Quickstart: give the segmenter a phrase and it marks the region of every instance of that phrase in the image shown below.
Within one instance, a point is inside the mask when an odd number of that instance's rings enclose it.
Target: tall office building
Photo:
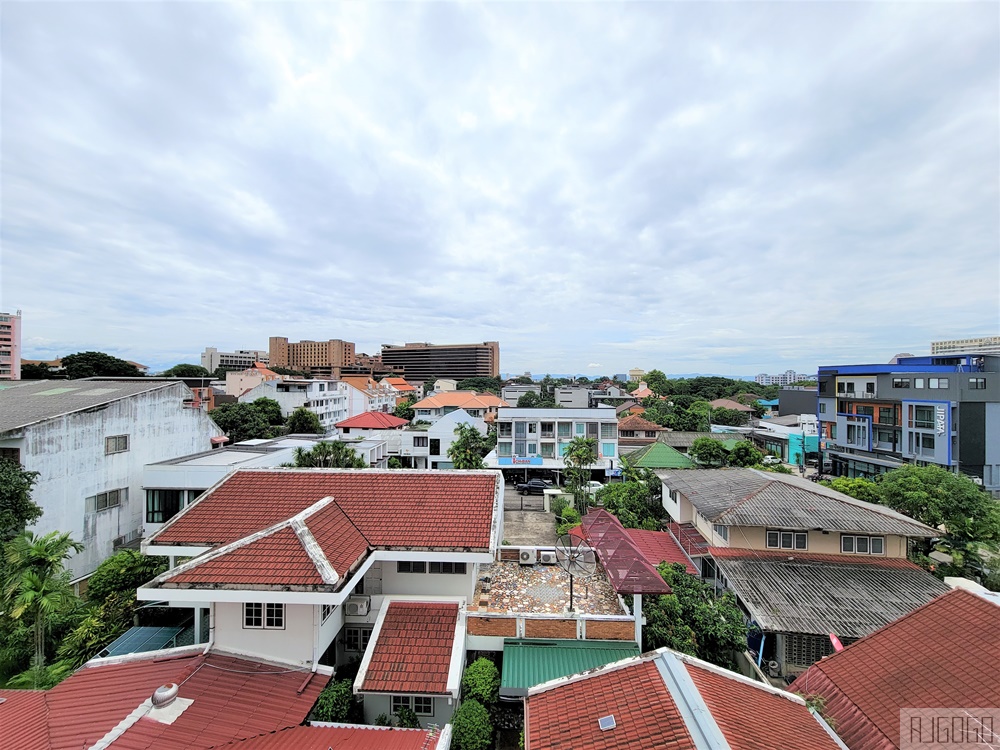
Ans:
[[[500,372],[499,365],[499,343],[494,340],[478,344],[433,345],[428,343],[408,343],[404,345],[382,345],[381,359],[386,366],[403,368],[404,377],[409,381],[421,382],[442,378],[462,379],[474,377],[498,377]]]
[[[1000,336],[983,336],[956,340],[936,341],[931,343],[931,355],[965,353],[1000,354]]]
[[[308,340],[290,343],[286,337],[269,337],[269,367],[278,367],[309,372],[314,375],[331,375],[339,378],[341,369],[356,364],[355,343],[340,340],[314,341]]]
[[[17,310],[16,314],[0,313],[0,380],[20,380],[21,376],[21,311]]]

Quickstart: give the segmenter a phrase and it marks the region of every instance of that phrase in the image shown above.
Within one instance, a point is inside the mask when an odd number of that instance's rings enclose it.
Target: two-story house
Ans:
[[[413,405],[414,413],[414,422],[422,421],[432,423],[457,410],[463,410],[469,415],[483,420],[489,423],[493,421],[498,409],[508,405],[501,398],[491,393],[477,393],[470,391],[445,391],[438,392],[419,401]]]
[[[758,634],[752,645],[761,663],[775,677],[800,671],[835,649],[831,634],[848,643],[872,632],[948,590],[944,583],[906,559],[910,541],[934,537],[937,531],[884,506],[869,504],[801,478],[751,469],[656,472],[663,483],[662,503],[672,519],[671,531],[700,567],[703,578],[714,581],[718,589],[731,589]]]
[[[264,397],[277,401],[281,407],[283,416],[287,417],[299,407],[304,407],[315,414],[327,434],[334,431],[336,424],[349,416],[350,398],[351,388],[342,382],[328,379],[284,379],[265,381],[239,396],[239,402],[251,403],[257,399]]]
[[[472,416],[462,409],[449,412],[431,424],[420,424],[408,425],[401,429],[381,429],[361,430],[361,434],[385,442],[387,455],[398,458],[405,468],[426,469],[450,469],[454,466],[447,452],[457,438],[456,429],[463,424],[471,425],[483,435],[487,435],[487,426],[482,418]],[[351,427],[351,436],[359,429]]]
[[[434,472],[279,468],[235,471],[155,532],[142,544],[145,553],[169,556],[171,569],[138,590],[139,599],[195,609],[199,629],[196,640],[251,657],[312,668],[362,659],[354,690],[365,697],[366,719],[407,706],[425,723],[445,724],[456,707],[465,651],[465,607],[475,591],[479,566],[492,563],[503,535],[503,488],[499,472]],[[413,649],[407,646],[430,639],[434,647]]]
[[[398,392],[388,384],[380,384],[369,376],[344,376],[340,379],[342,386],[346,386],[348,418],[366,412],[390,412],[394,410],[398,401]]]

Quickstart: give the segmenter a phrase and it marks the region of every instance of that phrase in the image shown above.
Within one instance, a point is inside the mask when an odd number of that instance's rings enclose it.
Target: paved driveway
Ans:
[[[555,517],[553,513],[540,510],[543,506],[541,496],[519,496],[512,487],[505,488],[504,537],[507,544],[517,546],[553,546],[556,540],[555,525]],[[521,510],[522,502],[525,510]]]

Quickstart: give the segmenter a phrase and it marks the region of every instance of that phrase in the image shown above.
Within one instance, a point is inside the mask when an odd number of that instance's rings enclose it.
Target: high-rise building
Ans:
[[[498,377],[500,372],[499,365],[499,342],[489,341],[479,344],[434,345],[427,343],[408,343],[404,345],[383,344],[380,357],[386,366],[403,369],[404,377],[411,382],[421,382],[441,378],[452,378],[458,380],[475,377]]]
[[[352,366],[356,361],[355,344],[338,339],[323,341],[315,341],[307,340],[291,343],[284,337],[269,337],[269,366],[307,371],[314,375],[331,375],[339,378],[341,368]]]
[[[0,380],[20,380],[21,376],[21,313],[19,309],[15,314],[5,313],[0,313]]]
[[[931,343],[931,355],[945,354],[969,353],[1000,354],[1000,336],[983,336],[956,340],[936,341]]]
[[[227,371],[241,371],[252,367],[258,362],[265,364],[269,364],[269,352],[260,350],[238,350],[234,352],[221,352],[216,348],[208,346],[201,355],[201,366],[213,373],[220,367]]]

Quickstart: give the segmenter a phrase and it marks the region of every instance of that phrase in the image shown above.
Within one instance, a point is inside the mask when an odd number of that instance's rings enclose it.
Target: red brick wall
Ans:
[[[577,635],[577,625],[575,620],[545,620],[525,619],[525,637],[532,638],[556,638],[575,639]]]
[[[634,623],[631,621],[602,621],[588,620],[586,623],[586,639],[614,640],[633,640],[635,636],[634,629]]]
[[[516,636],[517,621],[513,618],[490,618],[469,616],[467,619],[467,631],[468,635],[481,636],[512,637]]]
[[[519,550],[515,548],[508,549],[500,549],[500,561],[519,562]]]

